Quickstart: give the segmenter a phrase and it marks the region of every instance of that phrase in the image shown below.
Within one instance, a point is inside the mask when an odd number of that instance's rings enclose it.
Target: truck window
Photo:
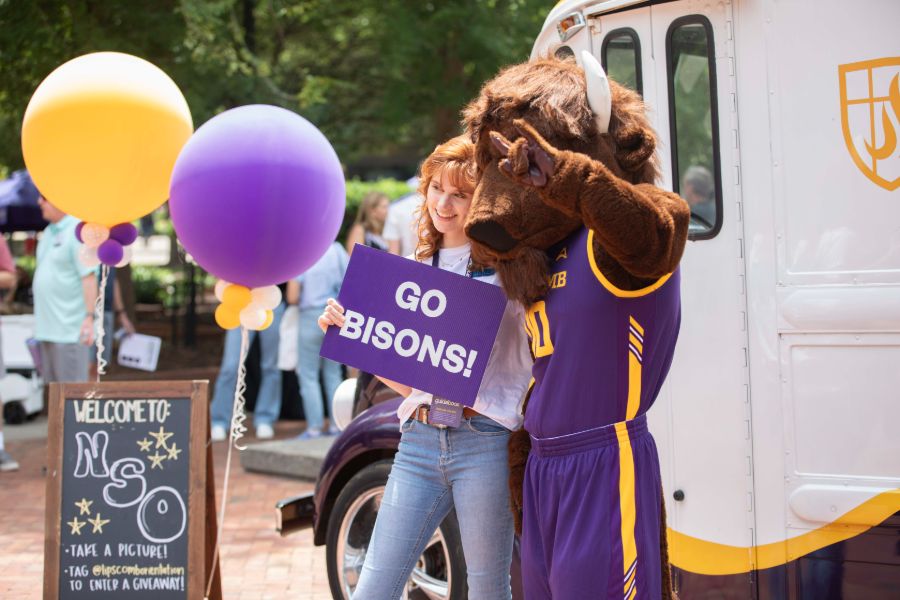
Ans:
[[[610,31],[605,37],[601,47],[601,63],[608,76],[615,81],[632,89],[642,94],[642,80],[640,42],[637,32],[630,28],[621,28]]]
[[[722,196],[718,145],[719,141],[713,35],[710,22],[703,16],[693,15],[677,19],[670,25],[666,39],[667,67],[673,183],[673,187],[691,206],[692,215],[690,229],[690,239],[708,239],[714,237],[721,227],[722,213]]]

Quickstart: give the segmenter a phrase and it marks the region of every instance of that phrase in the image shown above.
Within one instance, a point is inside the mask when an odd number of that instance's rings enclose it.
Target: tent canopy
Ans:
[[[37,201],[39,193],[26,170],[22,169],[12,173],[9,179],[0,181],[0,232],[29,231],[35,231],[42,230],[47,224],[43,218]]]

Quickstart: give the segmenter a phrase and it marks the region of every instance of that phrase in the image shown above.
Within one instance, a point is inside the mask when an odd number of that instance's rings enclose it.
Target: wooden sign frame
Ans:
[[[190,402],[189,459],[187,509],[187,531],[186,597],[191,600],[204,598],[211,564],[216,532],[215,495],[211,449],[209,443],[208,381],[156,381],[124,382],[116,381],[97,383],[51,383],[49,397],[48,450],[45,517],[44,600],[58,600],[60,591],[61,509],[62,498],[65,403],[69,401],[91,399],[158,399],[181,400],[188,398]],[[218,569],[210,598],[221,598],[221,588]],[[118,592],[116,597],[127,597],[127,592]]]

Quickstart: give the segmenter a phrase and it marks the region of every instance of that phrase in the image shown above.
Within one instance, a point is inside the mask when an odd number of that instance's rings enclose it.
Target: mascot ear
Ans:
[[[634,172],[643,166],[654,154],[656,143],[655,137],[652,132],[640,127],[626,125],[615,131],[612,135],[615,141],[616,149],[615,153],[616,159],[620,166],[627,171]]]

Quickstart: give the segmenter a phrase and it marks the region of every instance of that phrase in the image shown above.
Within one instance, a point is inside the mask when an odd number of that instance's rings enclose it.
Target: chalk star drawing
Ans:
[[[102,527],[111,521],[108,519],[101,519],[99,511],[93,519],[88,519],[87,522],[93,525],[92,533],[103,533]]]
[[[142,440],[136,441],[139,446],[141,451],[144,452],[149,452],[150,446],[152,445],[152,441],[148,440],[146,437]]]
[[[161,425],[158,432],[151,432],[148,434],[152,437],[156,438],[156,443],[155,448],[159,448],[161,447],[166,448],[166,443],[167,439],[173,435],[173,433],[165,433],[164,429]]]
[[[76,535],[80,535],[82,527],[88,523],[85,521],[83,522],[78,520],[77,515],[72,521],[66,522],[71,528],[71,534]]]
[[[82,497],[82,501],[74,503],[80,510],[79,515],[90,514],[90,506],[94,501],[89,501]]]
[[[165,455],[162,455],[157,452],[156,454],[152,455],[147,455],[151,462],[151,469],[158,467],[162,470],[162,461],[165,460]]]
[[[168,449],[168,454],[167,458],[173,460],[177,460],[179,455],[182,451],[181,449],[177,449],[176,444],[173,443],[172,447]]]

